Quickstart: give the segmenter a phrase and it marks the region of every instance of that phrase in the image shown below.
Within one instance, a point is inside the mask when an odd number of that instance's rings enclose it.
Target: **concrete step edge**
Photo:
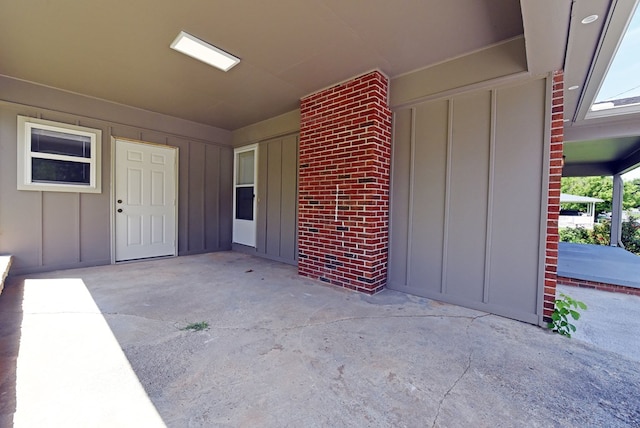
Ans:
[[[11,264],[13,259],[13,255],[0,255],[0,294],[4,287],[4,281],[8,275]]]

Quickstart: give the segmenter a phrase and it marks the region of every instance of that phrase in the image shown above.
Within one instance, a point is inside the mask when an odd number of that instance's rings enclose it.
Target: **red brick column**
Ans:
[[[388,106],[388,79],[379,72],[373,72],[301,99],[301,121],[299,161],[298,268],[299,274],[343,287],[374,294],[385,286],[387,273],[389,191],[391,144],[391,112]]]
[[[562,169],[563,144],[564,80],[563,71],[558,71],[553,74],[553,84],[551,129],[550,158],[547,219],[546,240],[545,275],[543,321],[548,322],[553,311],[556,297],[557,271],[558,245],[559,238],[558,231]]]

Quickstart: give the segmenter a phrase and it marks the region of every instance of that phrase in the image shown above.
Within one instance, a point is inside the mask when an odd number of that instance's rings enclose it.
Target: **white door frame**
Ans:
[[[258,190],[258,156],[259,144],[252,144],[247,146],[239,147],[234,149],[233,166],[233,179],[232,183],[233,189],[233,203],[232,222],[233,226],[232,235],[232,243],[256,248],[257,238],[257,214]],[[252,245],[245,242],[236,242],[237,221],[246,222],[249,220],[236,220],[236,196],[238,160],[238,155],[250,151],[254,151],[254,172],[253,189],[254,193],[253,204],[253,223],[251,232],[253,239]]]
[[[179,148],[167,145],[154,143],[128,138],[111,136],[111,163],[110,170],[111,174],[110,183],[110,233],[111,247],[110,252],[111,260],[111,264],[131,263],[141,260],[121,261],[116,261],[116,253],[115,249],[116,243],[116,211],[117,207],[116,200],[116,141],[119,140],[131,143],[141,144],[161,147],[167,149],[174,149],[176,154],[175,159],[175,218],[175,229],[174,252],[174,256],[161,256],[165,258],[178,257],[178,210],[179,206],[178,202],[179,192]]]

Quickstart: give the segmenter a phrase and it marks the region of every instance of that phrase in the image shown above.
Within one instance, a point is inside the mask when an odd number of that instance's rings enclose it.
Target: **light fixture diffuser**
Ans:
[[[191,57],[206,63],[219,69],[226,72],[240,62],[240,59],[182,30],[170,46],[171,48]]]

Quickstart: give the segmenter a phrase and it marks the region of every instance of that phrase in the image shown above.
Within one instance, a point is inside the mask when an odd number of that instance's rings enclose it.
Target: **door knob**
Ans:
[[[121,198],[120,200],[119,198],[117,201],[118,204],[121,204],[122,202]]]
[[[118,213],[122,213],[123,211],[121,208],[117,210]]]

